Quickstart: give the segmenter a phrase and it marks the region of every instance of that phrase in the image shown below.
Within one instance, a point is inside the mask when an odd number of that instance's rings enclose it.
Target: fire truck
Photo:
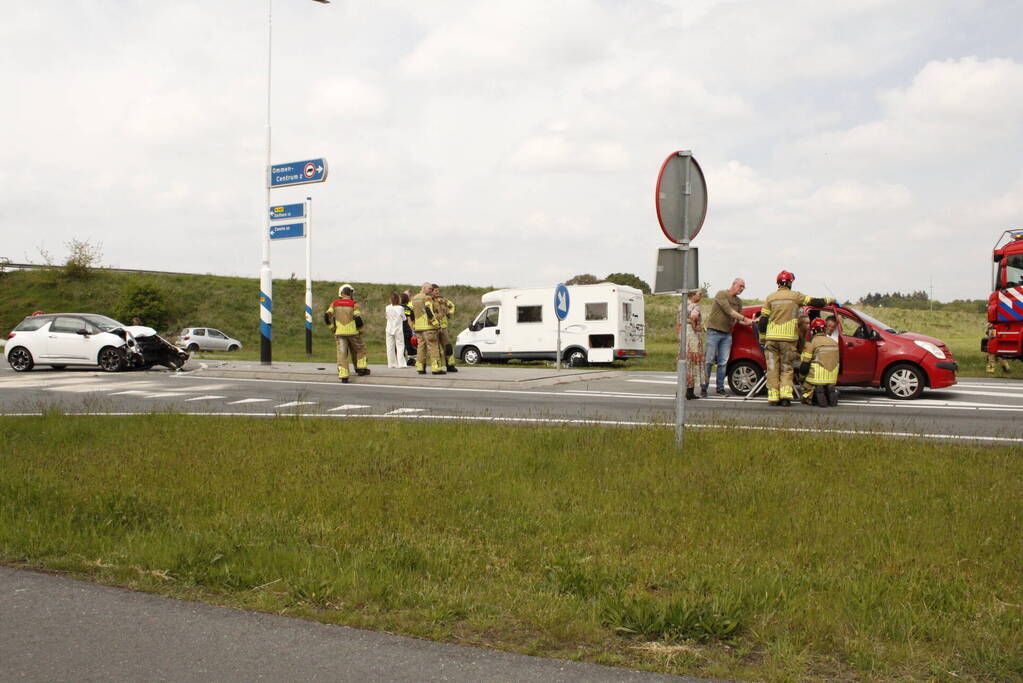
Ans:
[[[1023,359],[1023,229],[1004,231],[996,243],[993,253],[993,290],[989,297],[987,311],[987,319],[994,328],[989,337],[982,340],[981,347],[982,352],[995,354],[1000,357]]]

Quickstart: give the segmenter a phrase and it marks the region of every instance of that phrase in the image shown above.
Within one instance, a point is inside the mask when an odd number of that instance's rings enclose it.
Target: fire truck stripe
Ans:
[[[998,309],[1000,319],[1005,320],[1023,320],[1023,315],[1015,311],[1011,306],[1004,303],[1000,303]]]

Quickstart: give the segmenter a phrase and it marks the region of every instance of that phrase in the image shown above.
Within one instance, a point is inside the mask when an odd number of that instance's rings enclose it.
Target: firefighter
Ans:
[[[796,355],[801,307],[805,305],[823,307],[835,303],[833,298],[815,298],[791,290],[795,275],[783,269],[776,278],[778,289],[766,298],[760,314],[759,327],[762,339],[766,342],[764,348],[767,370],[768,404],[774,406],[789,406],[793,397],[793,365]]]
[[[449,318],[455,314],[455,303],[442,297],[439,287],[435,282],[432,286],[432,295],[434,303],[434,311],[440,322],[440,328],[438,332],[438,347],[443,360],[446,364],[446,372],[459,372],[454,364],[455,360],[453,348],[448,328],[449,324]]]
[[[831,407],[837,405],[837,392],[835,388],[839,373],[839,350],[838,343],[828,335],[826,322],[820,318],[816,318],[810,324],[811,339],[805,346],[800,358],[801,363],[799,373],[804,379],[801,394],[802,403]]]
[[[354,298],[354,288],[349,284],[343,284],[338,291],[338,299],[332,302],[324,313],[324,321],[328,326],[332,326],[336,341],[338,376],[342,383],[349,383],[349,365],[353,355],[357,376],[370,375],[366,353],[365,345],[361,336],[361,329],[363,325],[361,310]]]
[[[438,340],[439,321],[434,311],[434,302],[432,296],[433,284],[425,283],[420,291],[410,301],[413,313],[413,329],[417,338],[416,370],[420,374],[426,374],[426,363],[429,362],[432,375],[445,374],[445,370],[441,364]]]

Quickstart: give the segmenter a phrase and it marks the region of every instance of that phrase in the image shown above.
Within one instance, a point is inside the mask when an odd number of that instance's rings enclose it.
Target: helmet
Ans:
[[[338,292],[339,296],[350,296],[354,295],[354,289],[352,285],[348,284],[344,284],[339,287]]]
[[[809,327],[811,334],[817,334],[822,333],[826,331],[826,321],[823,319],[818,317],[811,321]]]
[[[791,285],[791,284],[795,278],[794,274],[786,270],[782,270],[777,276],[776,279],[777,285],[786,284]]]

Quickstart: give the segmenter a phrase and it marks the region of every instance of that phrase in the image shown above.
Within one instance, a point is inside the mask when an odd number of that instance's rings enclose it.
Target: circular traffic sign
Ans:
[[[568,288],[563,284],[558,284],[555,291],[554,307],[556,316],[559,320],[564,320],[568,315],[570,304],[570,298]]]
[[[316,165],[310,161],[309,163],[305,164],[303,171],[306,178],[311,178],[315,175],[316,171]]]
[[[701,229],[705,219],[707,210],[707,192],[705,179],[701,168],[690,151],[677,151],[669,155],[661,166],[655,189],[655,204],[659,223],[662,231],[669,240],[677,244],[681,244],[694,239]]]

